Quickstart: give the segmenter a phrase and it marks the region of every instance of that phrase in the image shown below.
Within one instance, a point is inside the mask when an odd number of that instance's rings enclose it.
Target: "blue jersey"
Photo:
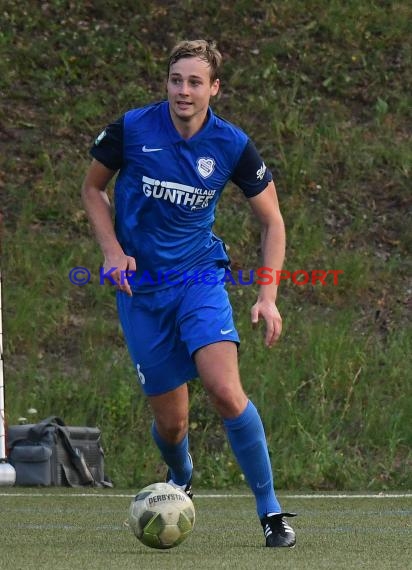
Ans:
[[[229,260],[224,244],[212,231],[217,203],[226,184],[230,179],[241,188],[247,197],[255,196],[264,189],[272,177],[247,135],[239,128],[217,116],[209,108],[206,122],[202,129],[189,139],[183,139],[174,126],[170,115],[168,102],[165,101],[129,111],[116,122],[108,126],[96,140],[91,150],[91,155],[111,170],[119,170],[114,189],[116,236],[124,252],[136,259],[137,273],[131,281],[132,290],[147,291],[171,286],[171,280],[162,278],[166,275],[181,275],[208,268],[227,266]]]

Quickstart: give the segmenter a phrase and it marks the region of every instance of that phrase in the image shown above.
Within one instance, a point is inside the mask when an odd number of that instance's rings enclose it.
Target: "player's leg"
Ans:
[[[203,347],[196,351],[194,358],[201,380],[213,403],[222,418],[233,451],[250,487],[256,498],[257,511],[260,518],[269,513],[278,513],[282,511],[274,491],[272,472],[263,425],[258,411],[245,394],[240,381],[237,359],[237,346],[231,342],[218,342]]]
[[[182,441],[188,430],[188,415],[189,401],[187,385],[183,384],[175,389],[159,395],[153,396],[148,396],[148,401],[153,413],[156,432],[163,440],[171,445],[175,445]]]
[[[169,469],[166,480],[171,481],[189,493],[192,474],[192,461],[189,453],[188,430],[188,418],[189,402],[187,385],[185,384],[169,392],[156,396],[149,396],[148,400],[154,416],[152,427],[152,436],[161,453],[163,458]]]
[[[233,320],[232,311],[227,292],[221,282],[213,282],[209,285],[198,283],[190,284],[187,288],[185,297],[178,311],[178,319],[181,335],[194,359],[198,373],[214,405],[221,416],[234,454],[256,498],[257,510],[260,518],[268,513],[279,513],[281,509],[273,488],[273,478],[264,429],[259,414],[244,392],[241,384],[238,367],[237,343],[239,339]]]
[[[294,546],[296,540],[294,531],[284,519],[284,515],[295,516],[291,513],[282,513],[273,487],[273,476],[264,429],[259,413],[253,404],[246,396],[243,390],[239,376],[236,345],[231,342],[219,342],[202,347],[196,352],[194,357],[200,377],[211,399],[222,418],[233,451],[251,489],[255,496],[258,515],[265,533],[266,545],[273,547]]]
[[[191,458],[188,452],[188,394],[186,382],[197,376],[197,371],[184,343],[176,336],[174,322],[177,290],[171,287],[168,291],[131,297],[119,292],[117,298],[118,310],[128,349],[137,371],[137,379],[151,406],[155,418],[152,427],[152,436],[171,473],[170,478],[179,485],[187,485],[191,479],[192,465]]]
[[[256,499],[257,511],[263,526],[266,527],[266,516],[272,513],[271,526],[275,522],[283,528],[265,531],[267,546],[291,546],[294,542],[294,533],[286,535],[284,529],[287,525],[282,517],[281,509],[274,490],[273,477],[264,428],[258,411],[245,394],[241,384],[238,367],[237,344],[239,340],[233,320],[231,307],[228,296],[221,281],[206,286],[202,284],[191,284],[187,289],[185,298],[178,311],[178,322],[182,337],[194,359],[198,373],[214,405],[221,416],[234,454]]]

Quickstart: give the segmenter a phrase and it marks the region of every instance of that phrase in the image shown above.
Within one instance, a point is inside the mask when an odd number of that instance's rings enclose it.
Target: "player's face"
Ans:
[[[204,61],[196,57],[189,57],[180,59],[170,67],[167,85],[168,98],[173,121],[179,123],[199,123],[198,127],[200,128],[206,116],[211,96],[216,95],[219,89],[219,81],[218,79],[211,83],[210,74],[210,66]]]

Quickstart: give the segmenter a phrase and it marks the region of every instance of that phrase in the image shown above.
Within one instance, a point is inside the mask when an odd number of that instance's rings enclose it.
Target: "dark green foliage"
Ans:
[[[286,270],[342,269],[338,284],[300,286],[284,281],[279,292],[279,307],[284,318],[284,333],[276,348],[265,351],[260,333],[250,327],[249,313],[257,288],[229,286],[241,337],[241,368],[246,390],[262,412],[280,488],[410,488],[411,403],[410,283],[410,234],[411,100],[410,2],[271,1],[195,2],[110,1],[88,2],[56,0],[38,3],[6,0],[2,3],[0,33],[0,183],[4,220],[3,233],[4,335],[8,422],[13,423],[36,407],[38,419],[55,413],[74,425],[100,425],[104,436],[107,469],[116,485],[141,487],[151,481],[162,480],[165,473],[149,434],[150,415],[138,389],[117,321],[113,288],[99,286],[101,255],[93,239],[80,200],[80,186],[89,161],[88,148],[103,126],[129,108],[163,98],[167,50],[180,38],[215,38],[224,55],[221,98],[213,104],[218,113],[243,127],[255,141],[275,177],[288,235]],[[225,441],[220,422],[197,383],[192,385],[191,440],[197,475],[195,485],[231,486],[241,484],[240,474]],[[229,244],[233,268],[247,271],[260,265],[258,229],[239,190],[228,186],[218,209],[215,231]],[[87,266],[93,275],[90,285],[75,288],[67,277],[74,266]]]

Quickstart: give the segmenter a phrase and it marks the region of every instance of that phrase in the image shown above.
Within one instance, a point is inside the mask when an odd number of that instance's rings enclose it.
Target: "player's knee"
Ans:
[[[163,439],[172,444],[177,444],[183,439],[187,432],[188,428],[188,422],[187,418],[169,418],[156,419],[156,426],[159,433]]]
[[[232,386],[221,386],[218,391],[213,391],[210,395],[212,401],[219,414],[224,418],[229,418],[236,417],[242,413],[247,403],[247,398],[242,389],[233,390]]]

